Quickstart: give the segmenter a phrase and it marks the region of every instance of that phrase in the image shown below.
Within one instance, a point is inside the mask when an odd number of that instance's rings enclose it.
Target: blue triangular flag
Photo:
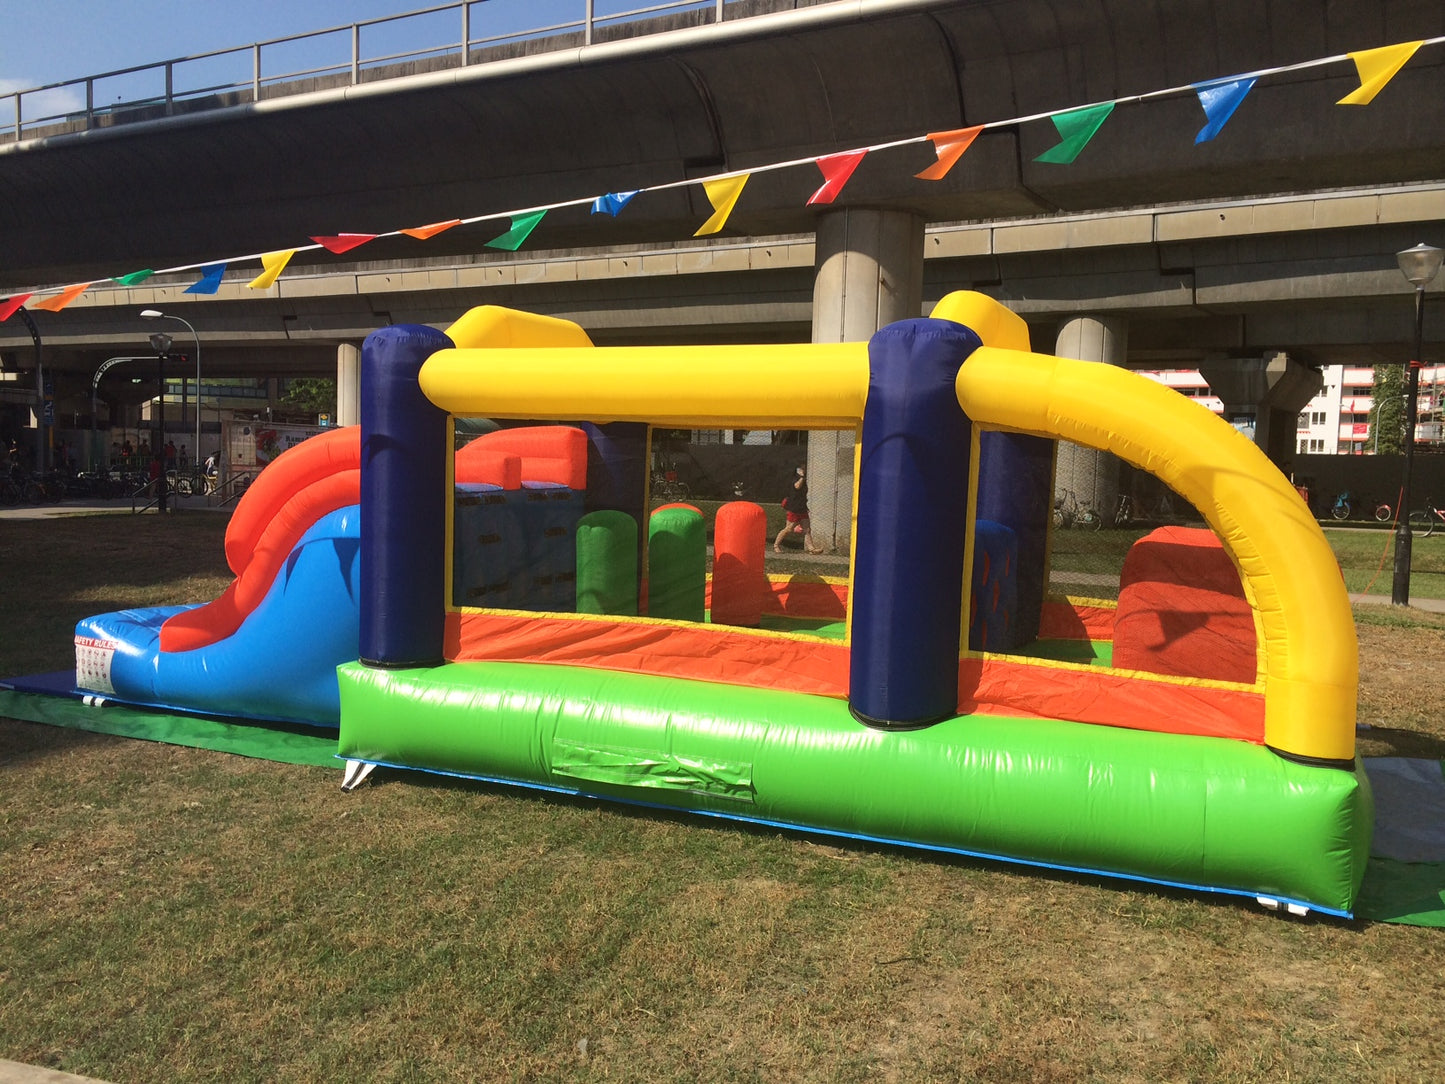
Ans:
[[[1208,121],[1195,138],[1196,144],[1211,140],[1217,135],[1255,84],[1255,76],[1239,79],[1219,80],[1193,85]]]
[[[614,217],[637,195],[640,190],[611,193],[596,198],[591,206],[591,214],[606,213]]]
[[[227,263],[216,263],[201,267],[202,278],[187,288],[182,292],[189,294],[201,294],[212,295],[218,292]]]

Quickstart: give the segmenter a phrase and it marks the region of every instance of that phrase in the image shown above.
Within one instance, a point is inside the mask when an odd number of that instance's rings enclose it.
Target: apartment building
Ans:
[[[1323,387],[1299,415],[1296,442],[1299,454],[1373,454],[1370,424],[1374,370],[1370,368],[1333,365],[1322,368]],[[1445,366],[1427,366],[1421,370],[1416,432],[1417,447],[1423,445],[1445,450]],[[1223,415],[1223,402],[1212,394],[1203,376],[1196,370],[1141,371],[1144,375],[1195,399],[1215,413]],[[1239,419],[1230,419],[1236,426],[1247,428]]]

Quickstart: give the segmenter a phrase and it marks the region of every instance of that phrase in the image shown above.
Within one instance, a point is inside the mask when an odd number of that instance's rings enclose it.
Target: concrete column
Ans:
[[[353,345],[344,343],[337,346],[337,365],[336,376],[337,406],[335,423],[338,427],[360,424],[360,349]]]
[[[1225,418],[1231,421],[1241,416],[1254,416],[1254,441],[1274,463],[1287,473],[1294,457],[1298,415],[1319,392],[1324,382],[1320,371],[1296,361],[1283,352],[1274,352],[1259,358],[1225,359],[1202,363],[1200,369],[1212,392],[1223,400]]]
[[[923,220],[906,212],[848,208],[828,212],[819,219],[816,231],[812,342],[864,342],[885,324],[922,315]],[[814,539],[821,545],[845,552],[851,541],[855,433],[813,431],[808,442],[808,500]]]
[[[1119,462],[1112,454],[1062,441],[1058,445],[1054,483],[1055,497],[1070,489],[1080,504],[1090,507],[1111,522],[1119,485]],[[1123,366],[1127,357],[1128,324],[1124,318],[1080,316],[1067,319],[1058,330],[1054,353],[1060,357]]]

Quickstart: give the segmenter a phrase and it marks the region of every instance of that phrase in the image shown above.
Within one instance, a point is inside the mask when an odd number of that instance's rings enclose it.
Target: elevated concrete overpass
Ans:
[[[472,303],[510,304],[576,318],[602,342],[857,338],[957,287],[985,289],[1027,315],[1041,349],[1057,349],[1074,326],[1074,352],[1148,366],[1287,351],[1303,360],[1403,361],[1410,330],[1408,291],[1393,265],[1394,250],[1438,237],[1445,167],[1445,49],[1422,50],[1370,109],[1333,106],[1359,83],[1348,63],[1261,79],[1219,140],[1191,145],[1202,116],[1191,95],[1121,104],[1080,159],[1065,168],[1033,161],[1057,139],[1047,121],[987,130],[942,183],[912,178],[933,159],[927,144],[869,155],[833,206],[804,206],[819,177],[809,168],[755,174],[724,233],[703,243],[686,240],[712,210],[697,184],[649,194],[615,219],[575,209],[553,212],[515,256],[484,249],[498,223],[455,228],[426,243],[384,238],[358,251],[366,261],[303,252],[271,291],[245,290],[257,267],[234,268],[215,299],[182,295],[194,274],[129,289],[96,287],[60,314],[38,313],[51,366],[78,375],[145,340],[138,309],[157,306],[192,320],[203,332],[207,374],[335,372],[339,353],[385,322],[447,323]],[[817,3],[746,0],[748,18],[205,110],[0,146],[0,293],[304,245],[311,235],[379,231],[717,174],[1005,118],[1030,115],[1445,33],[1445,9],[1435,0],[1346,5],[1317,0],[1265,6],[1247,0],[862,0]],[[28,339],[13,320],[0,326],[6,368],[25,364]]]

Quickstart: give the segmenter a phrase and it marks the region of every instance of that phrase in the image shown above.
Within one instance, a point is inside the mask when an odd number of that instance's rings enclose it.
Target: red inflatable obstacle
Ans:
[[[559,426],[532,426],[498,430],[479,437],[457,451],[455,458],[456,482],[461,483],[485,483],[515,490],[523,481],[551,483],[579,491],[587,489],[587,436],[580,428]]]
[[[1132,546],[1124,562],[1114,631],[1113,664],[1116,668],[1254,684],[1257,670],[1257,643],[1253,614],[1244,594],[1239,572],[1212,530],[1165,526],[1151,532]]]

